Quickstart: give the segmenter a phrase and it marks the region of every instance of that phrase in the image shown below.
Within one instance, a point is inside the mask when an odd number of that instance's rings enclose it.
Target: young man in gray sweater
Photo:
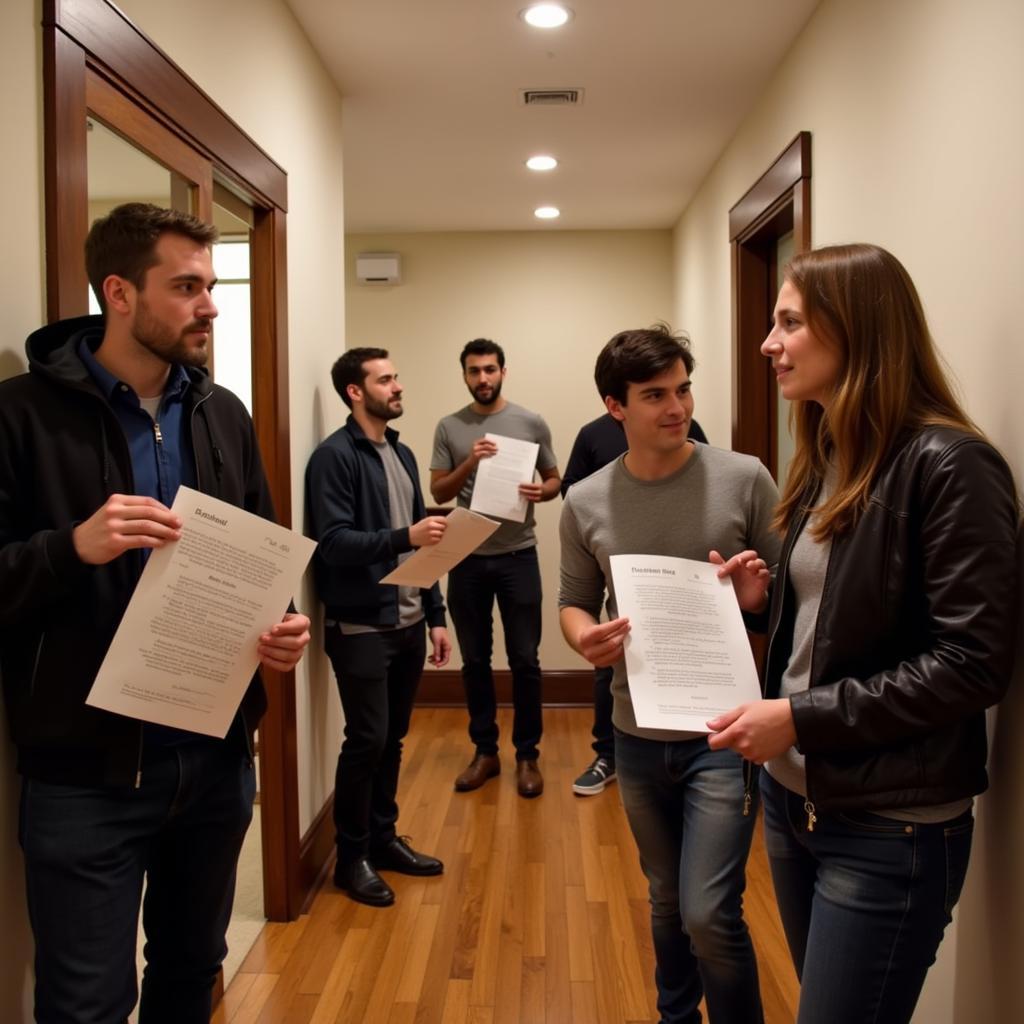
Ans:
[[[663,327],[622,332],[611,339],[598,357],[594,379],[610,413],[624,425],[628,452],[568,491],[561,519],[560,620],[567,642],[595,667],[613,666],[615,756],[622,798],[649,885],[659,1013],[666,1024],[700,1021],[698,1005],[704,995],[712,1024],[759,1024],[763,1020],[754,952],[742,912],[746,861],[755,819],[753,769],[737,756],[709,750],[706,734],[642,728],[636,724],[622,655],[630,622],[618,616],[609,560],[615,554],[656,554],[717,562],[742,552],[760,551],[771,567],[778,558],[779,538],[769,525],[778,494],[770,475],[757,459],[687,440],[694,405],[690,377],[695,362],[687,345]],[[598,622],[607,590],[610,621]]]

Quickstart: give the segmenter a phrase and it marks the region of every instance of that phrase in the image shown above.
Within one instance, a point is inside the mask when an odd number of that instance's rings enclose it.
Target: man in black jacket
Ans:
[[[168,509],[181,483],[271,519],[273,512],[249,414],[233,395],[211,383],[203,369],[214,316],[211,246],[217,231],[193,217],[143,204],[126,204],[94,224],[86,243],[87,270],[104,315],[57,322],[32,334],[27,343],[30,372],[0,384],[0,665],[23,785],[20,827],[30,917],[36,942],[36,1020],[41,1023],[126,1020],[136,1000],[135,947],[143,878],[147,884],[143,919],[147,937],[139,1021],[196,1024],[209,1018],[212,987],[226,950],[224,936],[232,905],[237,857],[249,821],[255,785],[250,737],[266,704],[261,682],[255,677],[224,740],[145,723],[88,706],[85,701],[150,551],[178,540],[182,522]],[[309,639],[307,617],[291,613],[259,641],[261,664],[284,672],[296,665]]]
[[[573,790],[576,795],[587,796],[598,795],[616,776],[613,727],[612,723],[613,701],[611,693],[613,670],[609,667],[594,669],[594,723],[592,728],[594,759],[574,781]],[[628,445],[622,423],[608,412],[581,427],[574,442],[561,486],[561,494],[563,499],[571,487],[610,463],[627,451]],[[688,439],[707,444],[707,438],[697,421],[690,419]]]
[[[355,900],[375,907],[392,905],[396,894],[377,872],[386,869],[413,875],[438,875],[444,870],[441,860],[415,851],[396,831],[398,808],[396,800],[403,739],[408,730],[415,694],[426,657],[425,620],[432,648],[429,662],[440,669],[449,660],[451,649],[439,587],[421,588],[381,585],[379,581],[417,548],[438,543],[447,524],[443,517],[426,515],[414,456],[387,424],[402,414],[402,386],[385,349],[356,347],[345,352],[332,367],[332,383],[351,412],[345,425],[316,448],[307,468],[307,503],[313,536],[319,544],[314,563],[319,594],[326,608],[325,647],[334,668],[345,717],[345,735],[337,765],[334,806],[338,856],[334,882]]]

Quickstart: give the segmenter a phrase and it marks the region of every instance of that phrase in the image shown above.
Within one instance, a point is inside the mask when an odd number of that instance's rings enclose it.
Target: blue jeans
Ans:
[[[746,863],[755,821],[754,805],[744,814],[745,793],[743,763],[732,751],[710,751],[705,737],[669,742],[644,739],[615,731],[615,752],[620,792],[649,887],[659,1013],[663,1024],[700,1024],[699,1001],[705,995],[710,1020],[719,1024],[759,1024],[763,1020],[754,952],[742,911]]]
[[[594,723],[592,729],[593,742],[592,747],[597,757],[601,757],[613,763],[615,762],[614,734],[612,718],[614,702],[611,692],[611,685],[614,673],[611,667],[594,669]]]
[[[449,573],[448,602],[463,661],[462,674],[470,720],[468,732],[479,754],[497,755],[499,732],[496,720],[496,699],[491,663],[493,648],[493,606],[496,599],[504,632],[507,657],[512,676],[514,716],[512,738],[517,760],[533,760],[538,757],[542,726],[541,672],[538,653],[541,636],[541,579],[535,546],[501,555],[468,556]]]
[[[910,1021],[922,986],[964,882],[973,832],[973,818],[970,811],[951,821],[937,824],[904,823],[862,811],[817,812],[813,832],[808,832],[804,798],[780,785],[765,772],[762,776],[767,848],[780,914],[801,987],[798,1024],[905,1024]]]
[[[325,646],[334,669],[345,718],[344,737],[336,768],[333,810],[339,861],[344,864],[363,857],[395,838],[398,815],[397,794],[404,738],[409,728],[416,690],[423,670],[426,653],[426,626],[422,621],[406,628],[344,636],[336,625],[325,629]]]
[[[225,933],[232,909],[237,858],[251,817],[255,785],[253,765],[233,741],[204,740],[148,750],[137,790],[63,785],[23,780],[19,833],[25,861],[28,909],[36,945],[35,1011],[37,1024],[123,1024],[135,1004],[137,927],[144,875],[147,883],[143,914],[146,937],[140,1016],[141,1024],[208,1024],[213,985],[226,952]]]

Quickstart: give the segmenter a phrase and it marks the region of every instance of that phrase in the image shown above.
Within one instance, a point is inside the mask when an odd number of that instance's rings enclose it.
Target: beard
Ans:
[[[153,314],[141,296],[132,327],[132,335],[143,347],[167,363],[199,368],[206,365],[209,355],[206,342],[190,345],[186,336],[193,331],[210,331],[212,324],[210,319],[193,320],[177,335],[167,324]]]
[[[400,399],[387,402],[383,402],[364,392],[364,406],[367,413],[381,420],[386,421],[398,418],[403,414],[403,410]]]
[[[490,393],[485,397],[481,397],[481,392],[487,390],[488,385],[479,385],[475,388],[470,389],[474,399],[477,403],[483,406],[489,406],[495,403],[501,395],[502,383],[500,379],[494,386],[490,388]]]

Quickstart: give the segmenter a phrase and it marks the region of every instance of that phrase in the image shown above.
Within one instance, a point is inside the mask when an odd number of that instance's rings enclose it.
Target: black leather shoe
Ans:
[[[389,843],[371,853],[370,861],[377,870],[390,870],[409,875],[422,876],[440,875],[443,871],[443,863],[439,859],[416,851],[410,847],[405,837],[395,836]]]
[[[372,906],[380,907],[389,906],[395,902],[395,893],[391,888],[380,876],[367,858],[361,858],[347,863],[338,862],[334,874],[334,882],[337,887],[346,891],[351,899]]]

